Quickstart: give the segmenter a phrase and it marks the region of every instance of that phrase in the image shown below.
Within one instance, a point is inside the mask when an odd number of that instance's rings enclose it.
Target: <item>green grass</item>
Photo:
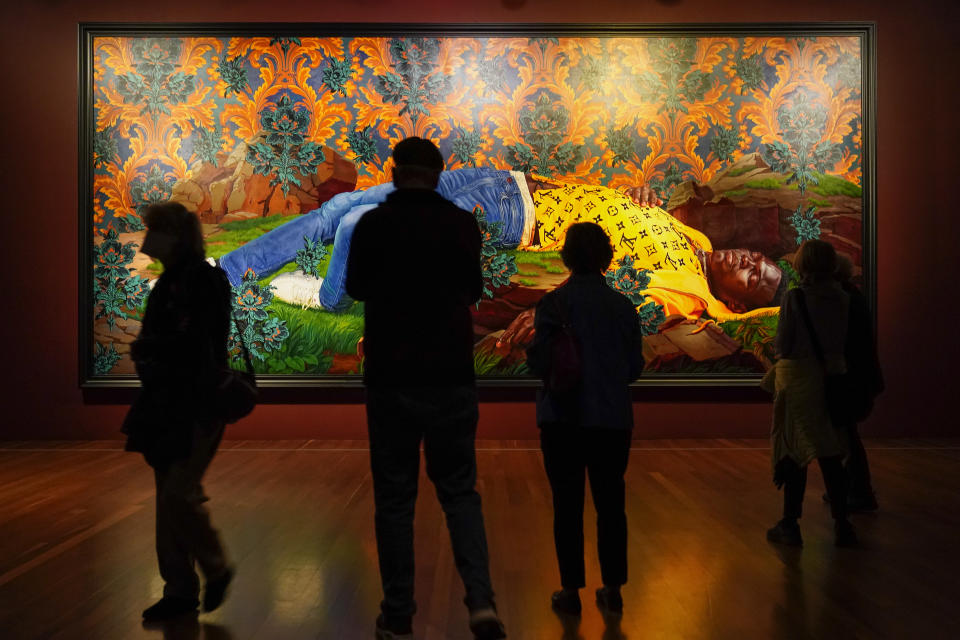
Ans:
[[[749,193],[749,189],[739,189],[727,191],[722,194],[725,197],[736,197],[746,195]]]
[[[834,196],[841,195],[856,198],[862,197],[862,188],[842,178],[834,176],[813,172],[819,184],[808,183],[807,190],[822,196]],[[767,178],[748,181],[743,186],[747,188],[764,189],[774,189],[785,188],[791,190],[798,190],[797,182],[790,184],[785,184],[787,177],[783,178]]]
[[[823,196],[830,196],[841,195],[856,198],[862,197],[862,188],[855,184],[839,177],[814,172],[814,176],[818,179],[819,185],[809,185],[809,190]]]
[[[538,267],[546,273],[553,274],[562,274],[568,271],[564,265],[558,251],[533,252],[516,249],[508,249],[502,251],[508,255],[513,256],[518,267],[518,275],[523,276],[534,276],[538,274],[529,270],[523,270],[521,266],[533,266]]]
[[[305,309],[274,300],[269,309],[280,319],[286,322],[290,335],[284,343],[284,348],[292,353],[319,353],[324,352],[353,354],[356,350],[356,345],[363,332],[364,322],[362,312],[362,305],[354,303],[345,313],[332,313],[327,311],[312,309]]]
[[[726,173],[726,177],[736,177],[754,171],[757,167],[744,166],[732,169]]]
[[[332,364],[332,354],[355,354],[357,342],[363,333],[363,303],[356,303],[340,314],[319,310],[302,308],[276,300],[267,309],[285,323],[290,333],[280,350],[267,356],[267,362],[255,362],[255,369],[258,373],[315,375],[326,373]],[[276,364],[271,368],[270,360]]]
[[[832,203],[828,201],[812,198],[807,199],[807,204],[810,205],[815,206],[819,208],[831,207]]]
[[[753,353],[758,356],[762,355],[772,361],[774,357],[775,346],[774,341],[778,324],[778,315],[768,315],[729,321],[719,323],[720,328],[731,338],[742,345],[744,351]]]
[[[262,218],[254,218],[224,223],[219,225],[223,231],[208,238],[207,245],[207,255],[214,258],[218,258],[275,228],[291,220],[294,216],[273,215]]]
[[[526,278],[522,278],[518,280],[519,284],[520,284],[524,286],[531,287],[535,286],[537,283],[533,280],[531,280]]]
[[[474,357],[474,365],[476,376],[519,376],[530,375],[530,371],[525,362],[518,362],[511,364],[504,364],[501,356],[491,353],[483,353],[475,352]]]
[[[784,186],[786,178],[765,178],[757,180],[751,180],[744,183],[744,187],[750,189],[778,189]],[[796,188],[795,185],[787,185],[789,189],[791,187]]]
[[[516,249],[507,249],[502,251],[515,258],[517,265],[534,265],[542,268],[546,268],[553,265],[557,262],[562,262],[559,252],[555,251],[535,252]]]

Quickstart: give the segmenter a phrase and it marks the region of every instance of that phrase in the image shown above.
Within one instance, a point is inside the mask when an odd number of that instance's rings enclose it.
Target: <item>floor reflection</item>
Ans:
[[[559,621],[563,630],[560,640],[584,640],[580,632],[581,617],[553,612]]]
[[[771,629],[779,638],[810,638],[808,626],[807,603],[801,562],[802,558],[802,549],[797,547],[788,547],[771,544],[769,546],[779,558],[782,564],[783,574],[782,578],[783,594],[782,599],[773,599],[771,611],[772,616]]]
[[[604,632],[602,636],[602,640],[627,640],[627,635],[621,630],[622,615],[612,614],[604,614],[603,616],[605,627]]]
[[[143,623],[144,630],[161,632],[163,640],[233,640],[233,636],[227,627],[218,624],[202,623],[195,617],[188,616],[161,623]]]

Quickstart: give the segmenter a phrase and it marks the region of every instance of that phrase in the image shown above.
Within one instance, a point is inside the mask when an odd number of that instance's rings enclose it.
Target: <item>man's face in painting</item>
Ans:
[[[706,259],[707,274],[712,292],[729,307],[731,311],[742,313],[752,309],[771,305],[782,277],[782,271],[774,262],[759,252],[742,249],[730,249],[713,251]]]

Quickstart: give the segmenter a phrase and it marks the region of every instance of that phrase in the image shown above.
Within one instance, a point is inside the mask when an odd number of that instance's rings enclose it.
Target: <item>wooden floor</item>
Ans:
[[[780,498],[770,481],[769,452],[764,441],[635,441],[627,475],[630,581],[623,591],[627,609],[619,626],[606,627],[590,596],[598,581],[592,511],[588,505],[588,567],[583,618],[579,628],[565,628],[547,607],[549,593],[559,585],[552,544],[550,495],[535,442],[479,442],[480,484],[492,557],[491,570],[500,610],[511,639],[780,638],[960,638],[960,440],[867,442],[882,511],[854,517],[864,548],[835,550],[828,507],[821,503],[822,483],[818,471],[811,472],[802,527],[806,545],[802,550],[776,548],[765,541],[764,530],[778,519]],[[239,574],[223,608],[194,622],[161,629],[142,629],[139,612],[162,593],[153,550],[153,477],[139,456],[121,452],[117,442],[51,443],[0,442],[0,638],[159,639],[370,638],[380,596],[373,530],[371,479],[365,442],[226,442],[209,471],[206,484],[215,523],[221,530]],[[413,627],[422,640],[468,638],[466,614],[441,511],[425,475],[416,520],[418,613]]]

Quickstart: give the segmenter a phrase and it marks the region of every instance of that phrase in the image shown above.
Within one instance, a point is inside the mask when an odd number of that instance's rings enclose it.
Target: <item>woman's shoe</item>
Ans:
[[[768,530],[766,536],[768,541],[779,544],[801,547],[803,544],[799,526],[796,521],[790,521],[782,518],[774,527]]]
[[[196,616],[198,603],[196,599],[191,599],[165,596],[157,602],[143,611],[142,615],[144,622],[148,623],[169,621],[187,615]]]
[[[605,586],[596,590],[596,603],[601,612],[616,615],[622,615],[623,609],[623,600],[619,588]]]
[[[859,545],[859,540],[853,527],[849,521],[844,520],[834,522],[835,540],[835,546],[840,547],[855,547]]]
[[[377,640],[413,640],[412,625],[412,618],[393,619],[387,620],[382,613],[376,618],[375,636]]]
[[[551,596],[551,607],[555,612],[569,615],[580,616],[582,612],[582,606],[578,591],[564,589],[554,592]]]

